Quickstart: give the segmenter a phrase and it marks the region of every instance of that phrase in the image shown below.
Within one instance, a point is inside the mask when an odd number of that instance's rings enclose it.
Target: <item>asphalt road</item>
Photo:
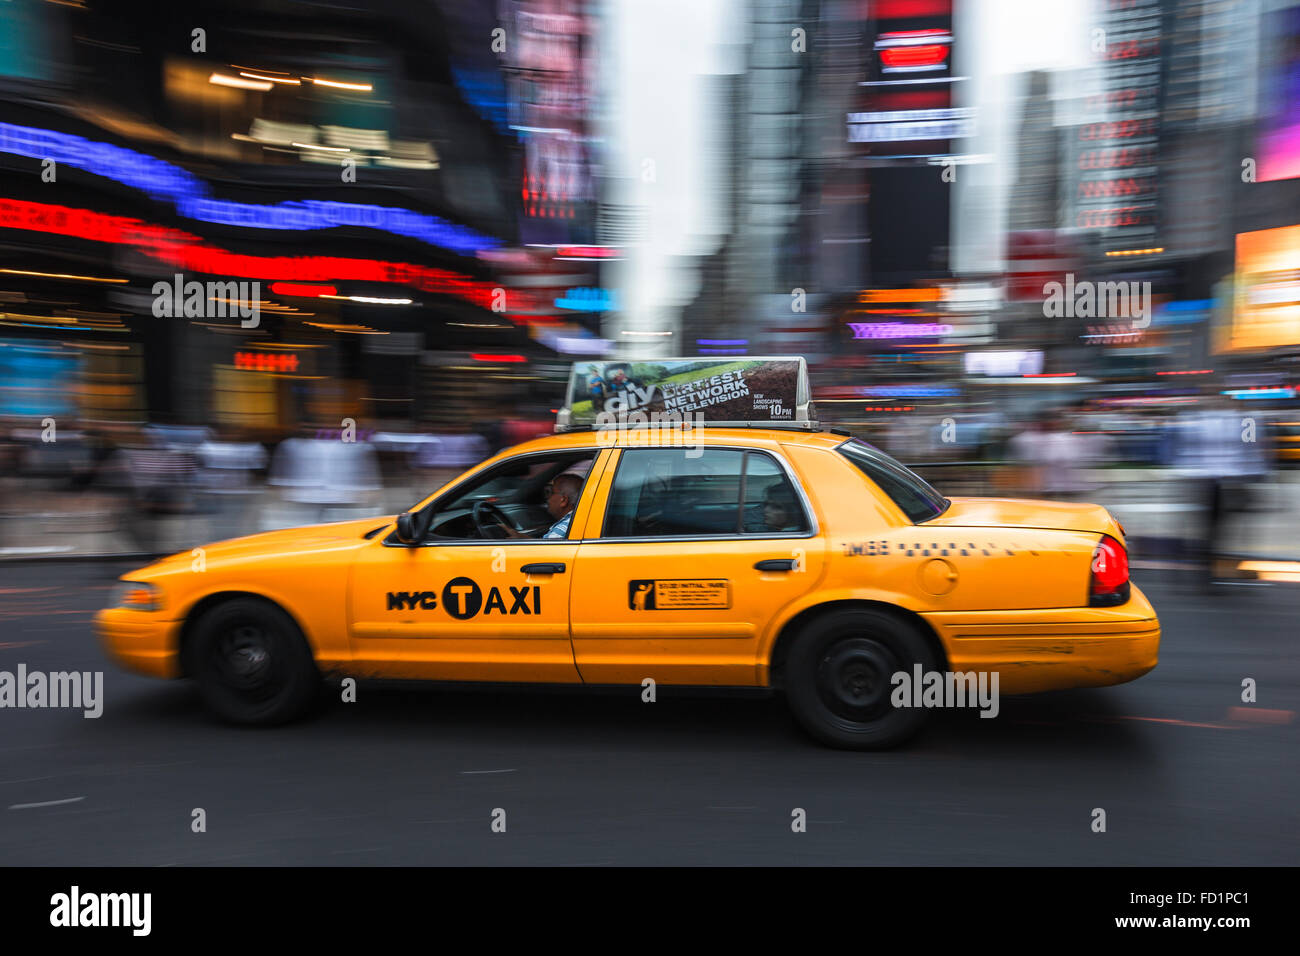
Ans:
[[[0,709],[0,862],[35,865],[714,864],[1293,865],[1300,861],[1300,823],[1298,586],[1233,587],[1209,597],[1177,576],[1137,578],[1163,617],[1161,666],[1137,682],[1113,688],[1004,699],[996,720],[967,711],[939,713],[925,734],[906,749],[878,754],[836,752],[811,743],[792,725],[780,698],[699,696],[662,689],[655,704],[642,703],[639,690],[512,691],[363,683],[355,704],[333,699],[315,719],[273,730],[232,729],[210,722],[186,682],[159,682],[122,673],[106,661],[90,630],[90,618],[124,564],[0,564],[0,671],[103,670],[105,709],[97,720],[69,710]],[[1258,681],[1258,703],[1241,704],[1241,681]],[[806,811],[806,833],[791,832],[794,808]],[[1094,807],[1106,812],[1106,833],[1093,832]],[[194,809],[206,814],[206,832],[192,832]],[[505,833],[491,829],[496,809],[505,810]]]

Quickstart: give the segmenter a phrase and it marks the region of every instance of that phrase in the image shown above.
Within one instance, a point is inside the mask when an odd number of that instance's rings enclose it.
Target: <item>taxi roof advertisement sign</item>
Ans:
[[[760,424],[806,422],[809,417],[810,392],[805,359],[797,357],[721,359],[676,358],[647,361],[590,361],[575,363],[570,377],[567,407],[560,415],[559,428],[678,419],[695,422]]]

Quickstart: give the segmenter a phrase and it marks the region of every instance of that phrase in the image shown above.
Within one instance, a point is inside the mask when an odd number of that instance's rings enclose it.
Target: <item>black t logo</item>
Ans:
[[[478,584],[468,577],[458,577],[445,584],[442,594],[442,604],[447,613],[455,618],[463,620],[474,617],[480,610],[482,605],[482,593]]]

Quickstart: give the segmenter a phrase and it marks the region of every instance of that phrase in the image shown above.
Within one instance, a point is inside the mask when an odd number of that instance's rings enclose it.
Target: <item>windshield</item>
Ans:
[[[938,516],[947,509],[949,502],[920,477],[888,455],[867,443],[854,439],[838,446],[837,451],[855,465],[883,491],[904,513],[912,522],[919,523]]]

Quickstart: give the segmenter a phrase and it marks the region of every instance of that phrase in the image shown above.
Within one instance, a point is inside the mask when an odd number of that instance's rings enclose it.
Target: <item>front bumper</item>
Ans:
[[[179,635],[182,621],[162,620],[160,614],[124,608],[110,608],[99,611],[94,618],[95,630],[107,655],[124,669],[149,676],[164,678],[180,677],[179,650]]]
[[[943,641],[951,671],[998,671],[1000,693],[1007,694],[1118,684],[1130,681],[1152,670],[1157,664],[1161,629],[1155,611],[1141,590],[1132,584],[1130,600],[1120,607],[967,612],[939,612],[923,614]]]

